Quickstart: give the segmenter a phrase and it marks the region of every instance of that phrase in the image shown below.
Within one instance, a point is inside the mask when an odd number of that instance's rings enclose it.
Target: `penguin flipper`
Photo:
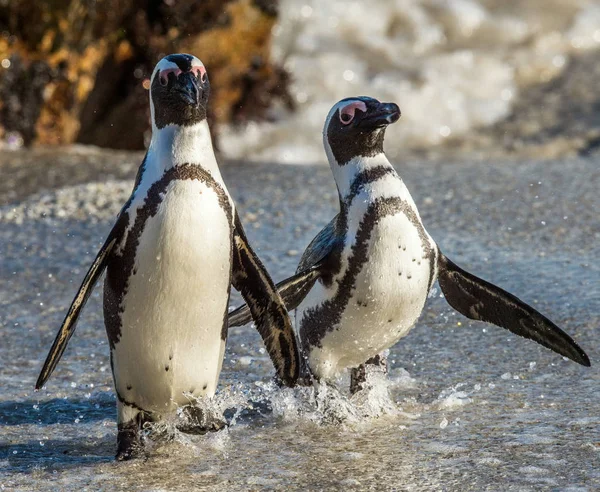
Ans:
[[[96,282],[106,267],[108,258],[118,238],[116,236],[113,229],[98,253],[93,263],[89,269],[66,315],[59,331],[47,356],[35,386],[36,391],[42,388],[55,369],[63,354],[71,337],[75,330],[78,318],[91,293]]]
[[[313,238],[313,239],[307,247],[302,256],[296,271],[296,273],[308,270],[324,260],[332,251],[338,247],[343,246],[343,234],[339,230],[339,213]]]
[[[330,253],[340,244],[342,238],[338,231],[339,213],[318,233],[305,250],[297,267],[296,274],[278,283],[276,287],[285,304],[288,311],[294,310],[303,300],[322,273],[321,267]],[[228,319],[229,326],[239,326],[249,323],[252,319],[248,304],[243,304],[230,313]]]
[[[249,245],[239,218],[236,212],[235,218],[232,284],[242,295],[248,306],[257,329],[263,340],[280,379],[288,386],[294,386],[299,376],[300,366],[300,358],[296,338],[285,306],[272,280],[259,259]]]
[[[452,307],[465,316],[471,319],[488,322],[506,329],[517,335],[530,339],[584,366],[590,366],[590,360],[586,354],[571,337],[559,328],[550,320],[515,296],[494,285],[463,270],[446,257],[440,251],[438,263],[438,282],[447,301]]]
[[[302,301],[320,276],[319,266],[317,265],[305,271],[300,272],[276,284],[276,287],[288,311],[294,310]],[[249,308],[247,304],[243,304],[230,313],[229,312],[228,321],[229,326],[240,326],[248,323],[253,319]]]

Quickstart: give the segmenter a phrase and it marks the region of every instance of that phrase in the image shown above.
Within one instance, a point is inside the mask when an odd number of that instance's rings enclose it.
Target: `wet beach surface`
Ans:
[[[32,392],[36,377],[73,296],[131,188],[140,155],[80,148],[71,151],[43,150],[6,153],[0,157],[0,251],[1,355],[0,386],[0,488],[11,490],[250,490],[393,490],[597,490],[600,486],[600,347],[600,282],[599,159],[456,161],[397,161],[397,168],[414,196],[425,225],[446,255],[466,269],[505,288],[540,310],[573,336],[589,355],[593,366],[587,369],[499,328],[469,320],[454,312],[436,290],[415,329],[390,352],[390,384],[375,380],[372,392],[349,400],[344,377],[339,382],[340,390],[277,390],[269,383],[273,370],[253,327],[232,328],[215,406],[225,410],[232,424],[226,431],[204,436],[179,435],[167,422],[160,430],[164,435],[151,441],[149,459],[120,464],[113,462],[116,440],[115,405],[101,305],[101,287],[95,289],[60,365],[42,392]],[[239,207],[249,238],[276,281],[292,273],[305,246],[338,210],[334,183],[327,166],[281,166],[228,162],[222,166],[224,178]]]

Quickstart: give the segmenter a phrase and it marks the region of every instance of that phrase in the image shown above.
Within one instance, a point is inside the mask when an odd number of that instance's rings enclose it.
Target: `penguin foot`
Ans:
[[[211,411],[193,406],[185,406],[180,413],[181,422],[176,425],[177,429],[181,432],[189,434],[203,435],[209,432],[218,432],[229,425],[222,415],[218,415]]]
[[[350,393],[354,394],[364,389],[367,385],[367,376],[369,372],[376,371],[382,372],[383,374],[387,374],[388,370],[387,361],[387,357],[381,354],[377,354],[369,359],[364,363],[357,367],[351,369],[350,388]]]
[[[124,424],[118,424],[117,447],[117,452],[114,458],[118,461],[127,461],[133,459],[138,458],[143,456],[143,445],[141,439],[139,425],[135,420]]]

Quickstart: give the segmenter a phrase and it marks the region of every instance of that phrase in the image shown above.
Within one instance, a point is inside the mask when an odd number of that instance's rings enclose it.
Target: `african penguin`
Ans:
[[[385,358],[379,354],[406,336],[421,314],[429,292],[437,279],[447,302],[455,309],[471,319],[490,322],[536,342],[585,366],[591,365],[587,355],[571,338],[548,319],[511,294],[461,269],[445,256],[425,229],[411,195],[383,152],[385,128],[399,119],[400,111],[396,104],[380,102],[367,96],[341,100],[332,108],[326,120],[323,134],[325,150],[339,191],[340,212],[310,243],[302,257],[295,275],[279,283],[278,288],[289,310],[296,309],[296,325],[302,351],[312,375],[319,379],[329,380],[346,368],[351,368],[351,391],[360,389],[365,377],[365,363],[386,366]],[[230,314],[230,327],[250,321],[248,307],[242,306]]]
[[[145,422],[156,420],[189,402],[189,397],[211,397],[215,392],[222,364],[228,328],[227,319],[231,284],[235,287],[249,304],[255,322],[280,378],[285,384],[295,385],[300,365],[295,335],[284,304],[267,272],[249,245],[234,204],[222,179],[214,154],[206,116],[210,87],[205,67],[197,57],[176,53],[160,60],[151,76],[150,95],[152,138],[147,153],[139,169],[133,191],[80,287],[48,355],[35,388],[41,388],[54,370],[74,331],[77,319],[97,280],[105,268],[104,315],[117,401],[117,460],[130,459],[141,452],[140,429]]]

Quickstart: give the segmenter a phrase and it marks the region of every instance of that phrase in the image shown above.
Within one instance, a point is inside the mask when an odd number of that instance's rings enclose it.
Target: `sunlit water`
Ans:
[[[222,131],[221,149],[230,157],[300,163],[319,162],[324,159],[320,137],[324,119],[333,104],[346,96],[366,95],[398,103],[403,113],[402,120],[388,130],[388,151],[393,155],[406,148],[429,148],[450,138],[467,138],[475,129],[488,127],[519,110],[519,95],[524,88],[551,80],[568,68],[570,58],[600,48],[600,2],[588,0],[524,0],[509,2],[502,0],[372,0],[368,1],[298,0],[282,0],[279,22],[274,31],[273,58],[285,66],[292,76],[292,94],[297,104],[297,112],[288,114],[283,108],[273,108],[271,123],[252,123],[241,129],[227,128]]]
[[[250,326],[231,329],[219,391],[213,402],[201,402],[230,421],[228,429],[201,437],[176,431],[177,416],[148,430],[148,459],[125,463],[113,462],[116,440],[115,404],[101,310],[101,288],[95,290],[60,366],[43,390],[34,394],[33,385],[53,337],[78,286],[130,188],[131,181],[107,181],[99,174],[92,183],[36,194],[0,209],[0,294],[2,330],[0,384],[0,487],[9,490],[250,490],[270,489],[327,490],[598,490],[600,486],[600,416],[598,328],[600,324],[598,189],[600,178],[597,161],[579,160],[541,163],[460,163],[412,162],[398,166],[421,211],[424,222],[445,253],[462,266],[510,290],[543,311],[564,328],[586,349],[594,365],[588,370],[496,327],[469,321],[453,311],[435,290],[420,321],[411,334],[390,351],[390,379],[374,375],[369,390],[350,397],[346,374],[334,386],[279,390],[271,381],[273,370],[257,334]],[[224,177],[238,203],[250,239],[277,281],[294,271],[301,250],[336,211],[336,200],[330,172],[325,167],[224,165]]]

